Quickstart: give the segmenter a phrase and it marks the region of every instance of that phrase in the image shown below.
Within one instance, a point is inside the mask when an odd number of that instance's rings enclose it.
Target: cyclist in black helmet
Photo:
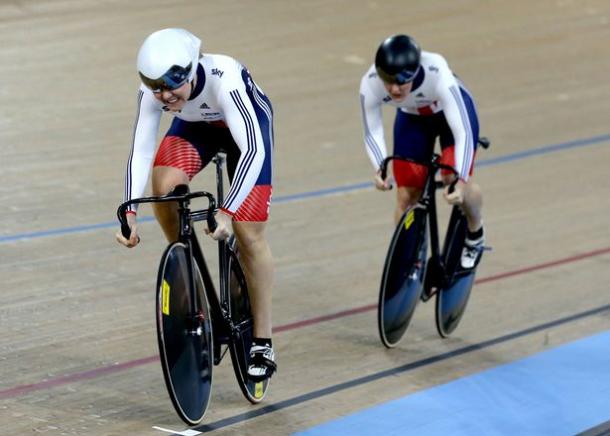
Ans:
[[[395,83],[399,85],[403,85],[412,81],[420,67],[421,55],[421,49],[411,37],[404,35],[396,35],[398,36],[388,38],[381,44],[377,51],[375,59],[375,64],[376,70],[382,80],[387,83]]]
[[[361,79],[360,96],[366,149],[376,171],[375,184],[379,190],[388,190],[391,186],[390,179],[381,180],[379,168],[387,154],[382,119],[382,104],[388,104],[397,108],[394,126],[394,154],[419,160],[427,160],[431,158],[437,137],[441,146],[442,163],[452,165],[459,174],[459,179],[452,194],[445,189],[444,196],[448,203],[460,205],[464,211],[468,221],[468,232],[461,260],[462,268],[472,268],[484,243],[483,223],[481,214],[482,198],[480,187],[471,179],[479,132],[479,124],[474,100],[464,84],[453,74],[444,58],[439,54],[422,51],[416,41],[408,35],[395,35],[383,40],[376,53],[375,62]],[[395,221],[399,220],[406,208],[416,203],[423,191],[427,170],[420,166],[401,161],[393,161],[393,171],[397,186],[397,206],[395,212]],[[443,182],[448,186],[456,176],[447,172],[442,172]]]

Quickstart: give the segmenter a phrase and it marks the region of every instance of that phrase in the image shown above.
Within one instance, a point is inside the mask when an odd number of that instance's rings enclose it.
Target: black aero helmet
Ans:
[[[379,76],[384,82],[402,85],[413,80],[418,70],[420,63],[421,49],[414,39],[409,36],[400,34],[402,35],[394,35],[384,40],[377,50],[375,60],[376,70]]]

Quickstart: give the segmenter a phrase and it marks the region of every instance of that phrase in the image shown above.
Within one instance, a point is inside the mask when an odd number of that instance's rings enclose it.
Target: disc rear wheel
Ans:
[[[447,337],[456,329],[464,314],[475,279],[476,267],[480,259],[480,254],[474,268],[465,270],[461,268],[460,261],[467,229],[466,218],[456,205],[452,212],[445,240],[442,254],[448,280],[447,285],[438,291],[436,302],[436,324],[438,333],[442,337]]]
[[[228,254],[229,288],[229,310],[231,319],[236,329],[229,347],[236,377],[241,390],[246,399],[255,405],[263,400],[269,386],[269,379],[262,381],[255,382],[249,379],[247,372],[250,360],[250,350],[252,343],[254,326],[247,286],[244,273],[240,265],[237,253],[235,239],[231,238],[227,245]]]

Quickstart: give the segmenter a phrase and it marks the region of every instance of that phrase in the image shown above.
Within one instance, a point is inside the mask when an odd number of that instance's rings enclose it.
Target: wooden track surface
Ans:
[[[135,250],[122,249],[114,240],[114,213],[122,198],[124,169],[130,146],[138,82],[135,66],[136,51],[146,35],[162,27],[184,27],[203,37],[205,52],[230,54],[245,63],[273,103],[275,111],[276,152],[272,214],[267,232],[276,261],[274,304],[275,341],[279,367],[265,403],[251,407],[239,393],[228,358],[216,369],[213,397],[205,422],[214,434],[286,434],[610,328],[610,236],[608,228],[610,78],[610,4],[606,1],[541,0],[536,2],[460,1],[225,1],[221,2],[165,1],[23,0],[0,3],[0,199],[0,276],[3,284],[0,311],[0,434],[124,435],[162,434],[152,426],[185,429],[169,402],[157,359],[153,300],[156,269],[165,242],[155,222],[141,223],[142,244]],[[412,33],[426,50],[441,52],[469,87],[477,100],[483,134],[492,138],[492,149],[480,152],[475,176],[484,191],[486,233],[494,251],[485,256],[465,319],[451,338],[442,341],[435,332],[432,304],[420,305],[404,340],[395,350],[385,350],[378,339],[375,306],[383,260],[392,229],[393,193],[381,194],[361,184],[372,181],[372,171],[364,150],[358,100],[358,84],[382,38],[396,32]],[[195,188],[212,189],[212,178],[206,173],[195,179]],[[297,194],[335,188],[335,194],[301,198]],[[389,109],[384,120],[389,127],[393,117]],[[389,376],[382,372],[403,367]]]

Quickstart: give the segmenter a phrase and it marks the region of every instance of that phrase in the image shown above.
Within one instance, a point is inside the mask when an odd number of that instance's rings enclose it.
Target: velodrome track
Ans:
[[[165,390],[156,352],[153,294],[157,263],[165,243],[147,208],[143,208],[142,243],[136,250],[121,249],[114,240],[114,212],[121,198],[124,166],[129,150],[137,84],[134,57],[143,38],[158,27],[183,26],[202,36],[206,51],[228,53],[243,61],[272,100],[276,114],[276,151],[274,199],[268,233],[276,261],[274,305],[275,340],[280,368],[265,403],[255,407],[244,402],[227,359],[216,371],[212,403],[203,425],[193,431],[217,434],[284,434],[303,431],[335,433],[366,432],[367,419],[399,424],[399,434],[432,434],[439,429],[398,420],[385,408],[389,401],[403,398],[405,413],[422,407],[421,396],[453,400],[474,384],[490,410],[467,416],[483,425],[478,433],[556,433],[549,423],[563,420],[566,435],[605,424],[610,416],[581,414],[569,401],[594,411],[608,390],[599,365],[580,365],[573,375],[577,385],[561,384],[557,391],[543,389],[554,380],[537,379],[528,359],[540,359],[550,368],[546,357],[584,355],[591,363],[600,357],[594,351],[608,347],[610,248],[607,163],[610,159],[608,5],[600,1],[554,1],[498,3],[470,1],[451,4],[435,1],[422,3],[346,1],[277,2],[135,2],[86,1],[10,1],[0,5],[0,53],[3,103],[0,107],[0,195],[4,202],[0,240],[0,276],[4,285],[0,310],[0,427],[5,434],[164,434],[153,426],[183,431]],[[495,250],[485,256],[464,321],[452,337],[442,341],[435,333],[432,304],[420,305],[403,342],[394,350],[385,350],[377,337],[375,305],[381,268],[391,232],[392,193],[380,194],[371,188],[371,169],[363,149],[357,93],[359,81],[381,39],[393,32],[410,32],[429,50],[443,53],[477,98],[483,133],[492,139],[492,149],[478,153],[475,176],[484,190],[488,242]],[[497,374],[525,375],[527,387],[517,395],[523,404],[543,391],[548,409],[532,406],[527,414],[507,400],[516,393],[501,392]],[[428,423],[447,420],[446,410],[424,409]],[[490,411],[494,403],[515,411],[507,422]],[[456,434],[473,429],[456,419],[447,424]],[[211,189],[212,178],[205,174],[196,179],[196,188]],[[597,392],[580,391],[593,378]],[[548,427],[535,427],[543,416]],[[385,113],[388,128],[393,114]]]

